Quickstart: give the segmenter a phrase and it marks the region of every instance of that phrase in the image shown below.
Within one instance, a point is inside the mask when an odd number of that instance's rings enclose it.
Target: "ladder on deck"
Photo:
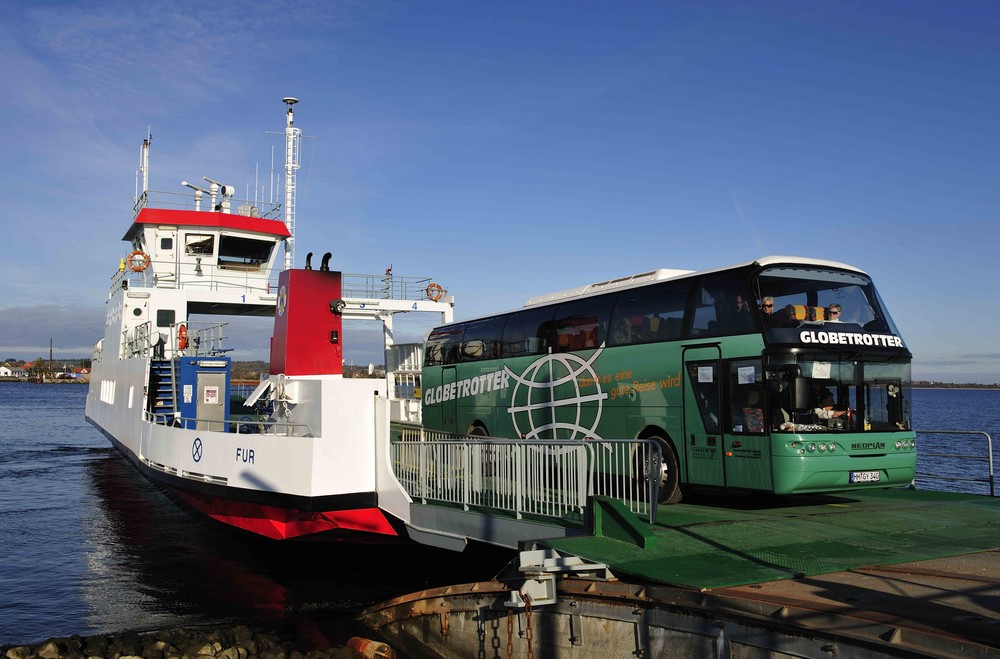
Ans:
[[[150,389],[153,397],[150,403],[150,410],[155,417],[155,421],[166,421],[177,416],[177,405],[174,360],[152,360],[150,367]]]

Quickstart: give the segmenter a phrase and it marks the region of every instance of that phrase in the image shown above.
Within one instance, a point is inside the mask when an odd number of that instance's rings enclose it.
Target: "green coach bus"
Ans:
[[[748,263],[707,271],[658,270],[532,298],[519,310],[436,327],[427,336],[422,374],[422,415],[424,427],[456,434],[517,439],[655,439],[661,447],[660,502],[679,502],[683,487],[727,488],[784,494],[829,492],[910,485],[916,466],[915,434],[911,424],[911,356],[868,275],[854,267],[837,262],[795,257],[767,257]]]

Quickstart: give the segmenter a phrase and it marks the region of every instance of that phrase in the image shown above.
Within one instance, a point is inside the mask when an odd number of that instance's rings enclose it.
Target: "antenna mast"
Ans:
[[[284,220],[290,236],[285,242],[285,270],[292,269],[294,262],[294,247],[295,233],[294,229],[295,215],[296,173],[300,165],[301,129],[294,127],[293,105],[297,103],[299,99],[292,97],[287,97],[282,100],[287,105],[285,137],[285,191]]]
[[[134,203],[138,203],[140,200],[144,200],[148,189],[149,150],[151,142],[151,132],[147,129],[147,136],[143,141],[140,151],[140,165],[136,177],[136,193]],[[139,178],[141,174],[141,193],[139,187]]]

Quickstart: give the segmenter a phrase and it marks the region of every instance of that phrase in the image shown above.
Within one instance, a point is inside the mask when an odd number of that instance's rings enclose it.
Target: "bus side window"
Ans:
[[[430,366],[457,363],[460,359],[460,347],[465,328],[464,324],[441,327],[435,330],[428,336],[425,355],[425,365]]]
[[[615,307],[611,320],[612,333],[608,345],[614,345],[676,339],[681,336],[685,308],[688,296],[688,285],[669,282],[661,284],[623,291]]]
[[[601,295],[565,302],[559,305],[555,311],[554,322],[556,329],[556,350],[561,353],[570,350],[581,350],[587,347],[588,342],[593,342],[593,347],[605,341],[605,329],[608,325],[612,305],[616,295]],[[587,338],[593,333],[593,339]]]
[[[510,315],[503,330],[502,337],[502,348],[504,356],[519,356],[539,354],[548,350],[549,332],[554,311],[554,307],[540,307],[516,312]]]

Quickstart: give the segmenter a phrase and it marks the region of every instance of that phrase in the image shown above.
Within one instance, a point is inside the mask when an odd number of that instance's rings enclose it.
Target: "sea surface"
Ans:
[[[237,623],[292,627],[297,637],[318,647],[341,643],[354,632],[352,618],[366,606],[425,588],[491,578],[501,571],[511,556],[506,552],[482,549],[467,556],[429,549],[263,542],[233,537],[185,513],[114,451],[107,440],[84,420],[85,386],[0,382],[0,645],[34,643],[51,637]],[[1000,441],[1000,390],[943,390],[914,391],[915,426],[919,429],[982,430]],[[921,457],[918,469],[941,475],[986,477],[987,463],[952,457]],[[920,436],[919,449],[942,454],[985,453],[981,437]],[[989,493],[984,482],[917,479],[920,487]]]

